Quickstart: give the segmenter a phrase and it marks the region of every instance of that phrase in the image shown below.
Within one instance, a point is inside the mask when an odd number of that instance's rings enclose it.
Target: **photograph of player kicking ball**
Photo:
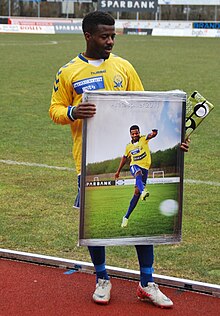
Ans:
[[[150,150],[148,144],[149,140],[157,136],[158,132],[158,129],[153,129],[152,132],[147,135],[140,135],[140,129],[138,125],[131,125],[130,130],[131,142],[126,146],[125,153],[121,159],[118,170],[115,174],[115,179],[118,179],[121,171],[124,165],[130,160],[130,171],[132,175],[135,179],[135,187],[134,194],[130,202],[127,212],[123,218],[121,226],[122,228],[127,227],[129,218],[131,214],[135,208],[139,200],[140,197],[143,202],[148,196],[149,198],[149,193],[146,188],[146,184],[148,175],[148,171],[150,167],[151,163],[151,157]]]

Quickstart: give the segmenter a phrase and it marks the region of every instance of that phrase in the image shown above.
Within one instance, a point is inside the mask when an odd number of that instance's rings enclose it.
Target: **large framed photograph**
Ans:
[[[83,129],[82,162],[80,212],[79,245],[83,246],[108,245],[128,245],[177,243],[181,241],[184,154],[180,149],[180,143],[184,140],[185,126],[186,93],[178,90],[163,92],[127,92],[89,91],[84,93],[84,101],[96,104],[96,114],[93,118],[84,120]]]

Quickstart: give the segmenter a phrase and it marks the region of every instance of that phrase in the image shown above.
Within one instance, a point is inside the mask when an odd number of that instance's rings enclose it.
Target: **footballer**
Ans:
[[[119,178],[120,172],[121,170],[128,160],[130,160],[130,171],[132,175],[135,179],[135,187],[134,194],[130,202],[127,212],[123,218],[122,221],[121,227],[126,227],[128,223],[128,219],[135,208],[137,204],[139,199],[144,200],[149,196],[149,192],[146,189],[146,184],[148,175],[148,171],[150,167],[151,163],[151,157],[150,150],[148,144],[149,140],[157,136],[158,132],[158,129],[153,129],[152,132],[147,135],[140,135],[140,129],[138,125],[132,125],[130,128],[131,141],[126,147],[124,156],[121,159],[118,170],[115,174],[115,179]]]

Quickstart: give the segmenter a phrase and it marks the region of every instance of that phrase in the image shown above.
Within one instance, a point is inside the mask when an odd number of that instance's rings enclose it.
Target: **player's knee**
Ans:
[[[138,196],[141,194],[138,188],[139,187],[135,187],[135,189],[134,194]]]
[[[135,174],[135,178],[138,178],[136,177],[142,175],[142,174],[141,170],[137,171]]]

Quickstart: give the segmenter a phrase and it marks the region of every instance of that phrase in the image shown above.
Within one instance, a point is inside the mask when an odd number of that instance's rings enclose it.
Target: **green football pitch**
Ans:
[[[79,210],[71,208],[77,191],[76,176],[71,151],[72,144],[69,126],[59,126],[51,122],[48,113],[54,77],[58,69],[79,53],[84,51],[84,41],[82,35],[40,35],[18,34],[0,34],[0,101],[1,115],[0,126],[1,130],[0,155],[1,180],[0,185],[1,204],[0,209],[0,238],[1,248],[23,251],[79,260],[90,261],[86,247],[78,247]],[[114,52],[130,61],[138,71],[146,91],[164,91],[178,89],[185,91],[188,95],[196,89],[216,107],[191,137],[190,153],[185,154],[182,232],[182,241],[174,245],[163,245],[155,246],[155,273],[213,283],[220,283],[219,256],[220,215],[219,208],[219,172],[220,168],[219,143],[220,110],[219,65],[220,38],[185,38],[139,36],[116,36]],[[108,246],[107,251],[107,265],[133,269],[138,269],[134,246]],[[118,222],[121,218],[129,201],[126,194],[126,201],[117,205]],[[132,229],[135,218],[141,214],[141,203],[131,217],[128,229]]]
[[[178,200],[178,184],[174,183],[169,184],[156,184],[148,185],[147,188],[151,195],[144,201],[140,200],[129,219],[128,226],[122,230],[121,226],[122,218],[126,213],[130,200],[133,195],[134,185],[103,187],[90,187],[86,188],[85,217],[85,238],[89,239],[94,238],[102,238],[110,241],[113,238],[118,238],[121,242],[123,238],[136,237],[149,237],[158,236],[158,243],[164,235],[170,236],[176,232],[176,226],[178,222],[178,214],[175,216],[165,216],[160,213],[160,203],[165,200],[170,199]]]

